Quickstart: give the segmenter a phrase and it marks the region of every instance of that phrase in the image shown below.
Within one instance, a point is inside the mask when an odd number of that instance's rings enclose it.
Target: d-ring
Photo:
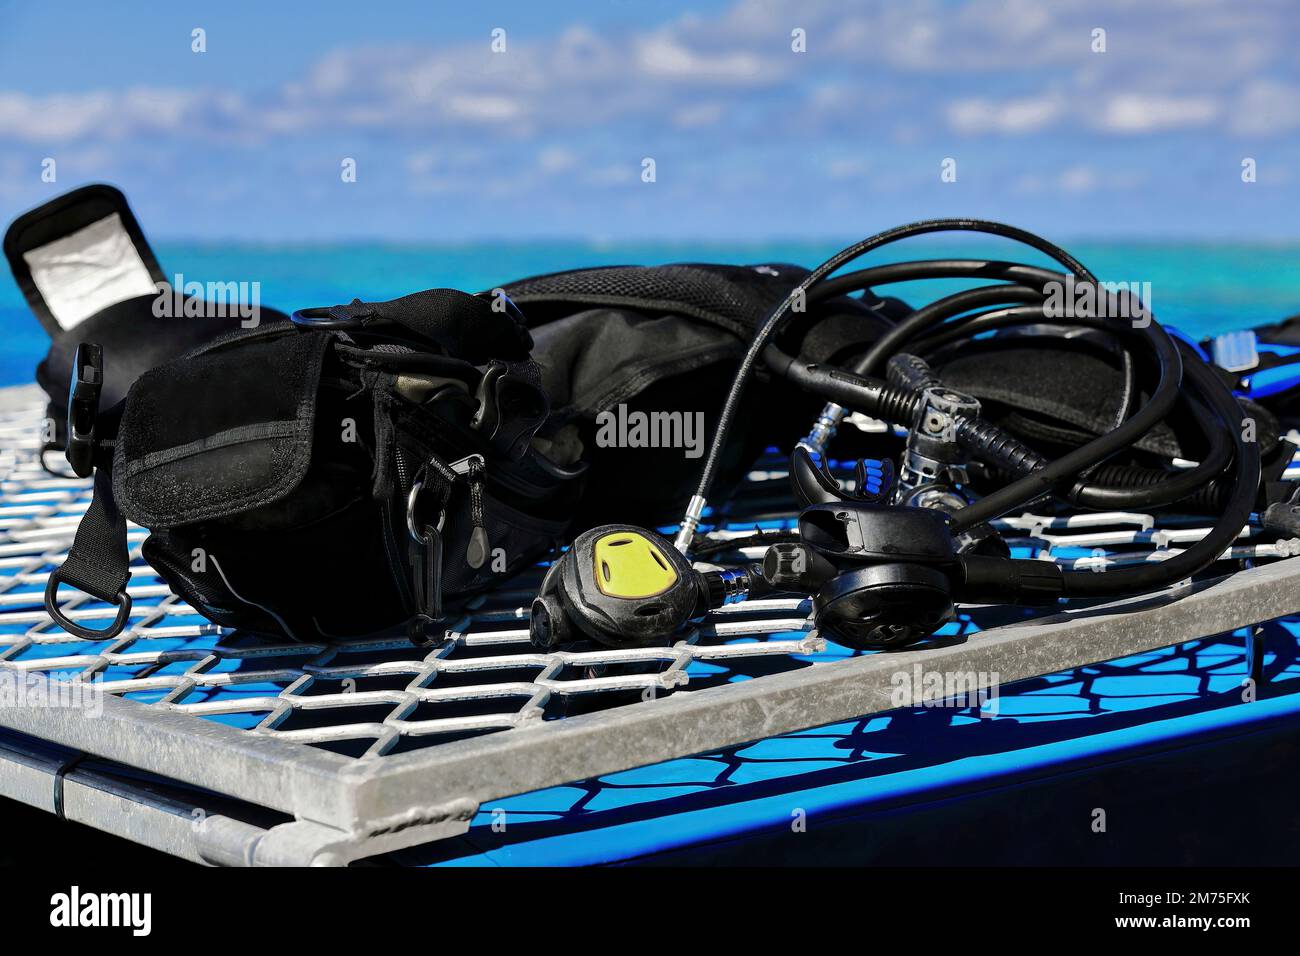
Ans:
[[[45,590],[44,601],[46,609],[53,621],[66,631],[84,639],[93,641],[106,640],[116,637],[124,628],[128,620],[132,606],[132,599],[124,589],[115,595],[110,603],[117,605],[118,609],[115,619],[106,629],[98,630],[84,627],[70,620],[61,610],[58,605],[57,591],[60,584],[65,583],[61,577],[60,569],[51,573]]]
[[[406,516],[406,521],[408,532],[414,541],[422,544],[427,543],[428,537],[418,531],[415,521],[415,513],[418,497],[423,489],[423,481],[417,481],[413,485],[408,497]],[[439,533],[442,531],[446,517],[445,507],[439,514],[439,518],[434,530]]]

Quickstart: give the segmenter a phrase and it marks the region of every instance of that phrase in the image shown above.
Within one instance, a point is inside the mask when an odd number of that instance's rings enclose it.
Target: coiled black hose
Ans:
[[[695,493],[688,505],[675,544],[682,551],[687,550],[703,513],[739,403],[757,362],[774,334],[782,328],[796,302],[807,301],[808,292],[841,267],[873,250],[909,237],[948,231],[985,233],[1015,240],[1040,251],[1083,280],[1095,283],[1097,278],[1068,252],[1040,237],[1021,229],[993,221],[960,218],[927,220],[890,229],[851,245],[816,267],[772,312],[757,330],[740,364],[720,413],[717,427]]]
[[[933,387],[939,387],[943,384],[928,364],[919,356],[906,353],[898,353],[891,358],[887,365],[886,378],[891,385],[920,392]]]
[[[1067,490],[1039,488],[1036,495],[1025,482],[1063,469],[1046,470],[1049,463],[1004,433],[975,425],[965,427],[970,449],[984,460],[1002,465],[1023,479],[974,505],[993,518],[992,508],[1005,505],[1014,497],[1013,488],[1021,488],[1021,505],[1053,490],[1081,506],[1104,509],[1157,507],[1185,500],[1190,504],[1212,499],[1194,496],[1214,479],[1228,464],[1230,443],[1203,406],[1192,408],[1193,417],[1210,444],[1209,454],[1197,467],[1168,477],[1157,485],[1105,485],[1095,481],[1091,471],[1125,445],[1113,439],[1117,431],[1132,433],[1135,419],[1153,426],[1165,416],[1153,416],[1149,403],[1140,416],[1130,415],[1139,396],[1128,351],[1125,351],[1125,392],[1115,430],[1074,451],[1067,459],[1080,460],[1089,448],[1110,449],[1074,474],[1075,481]],[[1064,282],[1065,275],[1031,266],[976,260],[939,260],[882,266],[831,279],[813,291],[809,299],[819,301],[830,293],[842,294],[870,283],[876,285],[923,278],[955,277],[1017,279],[1016,283],[981,287],[952,295],[919,309],[874,344],[854,370],[868,375],[922,330],[940,326],[931,338],[918,343],[918,351],[929,349],[937,338],[941,344],[994,328],[1033,322],[1051,322],[1041,303],[964,316],[961,312],[998,302],[1004,293],[1025,302],[1024,290],[1044,291],[1049,282]],[[1159,338],[1150,336],[1148,328],[1128,328],[1099,317],[1075,314],[1065,321],[1071,325],[1092,327],[1120,337],[1143,338],[1168,360],[1171,340],[1161,331]],[[979,510],[960,520],[973,520]],[[1170,385],[1162,374],[1161,386]]]
[[[1033,234],[1002,224],[980,220],[960,219],[919,222],[884,232],[849,247],[813,270],[763,322],[745,354],[724,406],[695,496],[690,501],[676,545],[685,551],[697,528],[742,393],[760,355],[777,371],[840,404],[856,404],[881,418],[910,424],[920,398],[916,393],[837,369],[826,369],[800,362],[768,346],[773,335],[780,330],[796,302],[854,288],[866,273],[921,279],[926,267],[882,267],[827,281],[829,274],[869,251],[902,238],[942,231],[975,231],[1014,239],[1044,252],[1074,274],[1077,283],[1090,283],[1100,292],[1096,277],[1065,251]],[[1145,405],[1137,409],[1131,361],[1125,352],[1126,392],[1116,428],[952,514],[954,530],[960,532],[1065,486],[1080,492],[1080,479],[1111,456],[1131,446],[1166,417],[1183,395],[1183,355],[1158,323],[1151,321],[1130,331],[1147,346],[1159,377]],[[1258,443],[1246,441],[1242,428],[1242,410],[1223,382],[1199,360],[1187,364],[1193,390],[1206,402],[1220,426],[1209,433],[1231,435],[1235,482],[1221,517],[1201,541],[1160,564],[1099,573],[1066,571],[1062,576],[1066,596],[1126,594],[1159,588],[1191,576],[1216,561],[1248,520],[1260,483],[1261,465]],[[963,313],[995,301],[1014,284],[990,290],[970,290],[912,314],[873,346],[862,364],[882,363],[905,345],[908,339]],[[958,432],[982,449],[1028,463],[1032,459],[995,431],[958,422]],[[990,272],[1014,270],[1017,279],[1032,278],[1033,268],[967,260],[948,260],[941,267],[951,275],[991,277]],[[1127,331],[1114,322],[1099,326],[1117,334]],[[1041,295],[1042,289],[1028,283],[1021,287]],[[1167,489],[1169,481],[1151,487]]]
[[[1198,510],[1212,510],[1208,504],[1221,500],[1219,492],[1206,490],[1231,461],[1231,445],[1210,427],[1215,423],[1201,402],[1191,405],[1202,427],[1220,440],[1211,443],[1209,452],[1199,465],[1175,474],[1135,472],[1125,466],[1105,466],[1105,473],[1092,474],[1086,482],[1076,479],[1060,493],[1081,506],[1103,510],[1162,506],[1204,493],[1188,503],[1199,506]],[[768,367],[805,389],[837,403],[910,428],[925,399],[920,392],[839,370],[801,362],[770,345],[764,354]],[[983,419],[957,415],[954,422],[956,441],[977,459],[1010,474],[1014,480],[1048,469],[1051,462],[993,423]],[[895,375],[923,375],[929,369],[907,361],[896,366]],[[1183,401],[1195,402],[1189,395]]]
[[[1104,465],[1092,470],[1066,493],[1067,499],[1081,506],[1102,510],[1149,508],[1182,502],[1192,510],[1216,510],[1213,504],[1221,501],[1221,486],[1214,483],[1231,461],[1231,446],[1211,412],[1190,391],[1182,396],[1200,430],[1209,440],[1208,452],[1196,466],[1177,472],[1128,466]],[[958,427],[958,441],[984,462],[1009,472],[1013,480],[1044,468],[1049,461],[989,421],[961,418]],[[890,358],[887,369],[891,380],[899,387],[921,388],[943,386],[942,380],[921,357],[901,352]],[[1178,344],[1190,361],[1200,361],[1184,342]]]
[[[1163,561],[1138,567],[1114,569],[1101,573],[1078,571],[1064,573],[1064,595],[1069,596],[1116,596],[1153,590],[1188,578],[1212,564],[1230,547],[1248,521],[1256,499],[1262,472],[1259,443],[1246,440],[1246,430],[1243,426],[1244,413],[1229,389],[1211,369],[1202,363],[1189,363],[1188,370],[1191,381],[1233,439],[1235,471],[1231,494],[1219,518],[1207,534],[1194,545]]]

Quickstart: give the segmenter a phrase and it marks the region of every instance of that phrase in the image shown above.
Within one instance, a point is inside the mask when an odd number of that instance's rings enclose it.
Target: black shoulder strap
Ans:
[[[50,574],[44,597],[47,612],[58,625],[73,634],[89,640],[110,640],[122,631],[129,617],[132,602],[125,588],[130,576],[125,517],[121,514],[113,495],[111,466],[105,465],[96,469],[92,500],[79,525],[67,557],[61,566]],[[98,630],[82,627],[68,618],[58,607],[58,586],[65,583],[97,599],[119,606],[116,618],[107,629]]]
[[[545,320],[548,305],[572,311],[572,305],[656,310],[691,317],[719,327],[747,339],[759,321],[807,275],[807,271],[797,266],[782,264],[743,266],[685,263],[661,266],[615,266],[581,269],[532,277],[506,284],[503,289],[517,304],[527,308],[531,326]]]
[[[474,295],[451,289],[432,289],[382,302],[353,302],[321,309],[302,310],[294,314],[294,321],[302,325],[335,328],[340,330],[363,329],[373,324],[386,322],[398,325],[420,340],[439,346],[450,354],[476,365],[484,364],[493,358],[515,361],[526,360],[532,347],[531,335],[521,321],[513,303],[506,296]]]

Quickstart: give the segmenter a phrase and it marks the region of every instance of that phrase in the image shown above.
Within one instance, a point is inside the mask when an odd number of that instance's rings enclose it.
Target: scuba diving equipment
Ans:
[[[760,572],[770,591],[790,591],[813,595],[814,620],[820,632],[849,647],[863,650],[903,646],[925,638],[954,617],[956,603],[1014,603],[1033,606],[1052,606],[1063,594],[1062,571],[1055,563],[959,551],[948,515],[939,509],[883,505],[854,499],[809,504],[798,516],[798,541],[773,544],[765,553]]]
[[[547,407],[517,311],[498,299],[442,289],[384,302],[360,302],[300,313],[296,321],[236,333],[145,373],[132,385],[124,402],[91,416],[95,496],[64,564],[49,579],[45,605],[57,624],[86,639],[105,639],[119,632],[129,613],[126,520],[150,530],[141,552],[164,580],[200,613],[221,625],[299,641],[342,640],[375,634],[405,623],[413,643],[440,639],[448,611],[547,554],[566,529],[581,483],[581,469],[561,468],[531,447],[529,440],[545,419]],[[59,610],[57,590],[63,582],[124,609],[110,628],[95,632],[79,626]],[[77,412],[75,467],[82,467],[82,405],[93,410],[93,389],[82,388],[72,400]],[[85,349],[83,367],[95,369],[95,349]]]
[[[92,343],[82,343],[78,347],[74,357],[72,378],[67,402],[68,416],[66,459],[77,477],[86,478],[92,475],[99,407],[102,395],[104,367],[102,346]]]
[[[567,552],[550,566],[531,608],[529,631],[532,644],[544,650],[586,638],[611,647],[635,647],[658,643],[681,628],[687,621],[705,615],[709,610],[745,599],[755,581],[761,582],[754,567],[699,572],[661,536],[631,525],[608,525],[590,530],[577,537]]]
[[[905,237],[949,230],[985,232],[1022,241],[1054,258],[1085,283],[1099,289],[1096,299],[1112,308],[1116,296],[1101,291],[1094,277],[1067,253],[1040,238],[1013,227],[976,220],[934,220],[890,230],[848,248],[818,268],[769,316],[753,343],[724,408],[723,436],[734,415],[734,399],[743,393],[748,375],[764,352],[770,369],[830,398],[838,391],[835,376],[817,368],[816,363],[796,362],[768,341],[788,316],[793,303],[802,301],[809,309],[822,298],[892,282],[924,278],[989,278],[1006,280],[1005,284],[966,291],[916,310],[874,343],[855,370],[869,375],[911,338],[951,320],[938,334],[969,337],[998,328],[1051,321],[1044,317],[1045,286],[1072,278],[1063,274],[1024,265],[976,260],[951,260],[891,264],[831,278],[827,274],[870,250]],[[1129,414],[1142,398],[1131,384],[1135,373],[1129,352],[1125,352],[1124,407],[1116,417],[1119,426],[1054,465],[1051,477],[1055,481],[1136,443],[1168,414],[1180,397],[1181,358],[1174,354],[1171,338],[1147,315],[1144,322],[1129,324],[1088,315],[1072,315],[1056,325],[1098,327],[1109,335],[1135,340],[1152,352],[1161,372],[1157,387],[1138,411]],[[697,492],[688,508],[685,523],[677,541],[679,548],[687,547],[706,501],[713,470],[706,464]],[[1042,481],[1021,483],[978,505],[975,514],[991,515],[1032,489],[1046,491]],[[834,403],[824,409],[806,443],[815,450],[824,447],[844,411]],[[1153,487],[1110,496],[1115,501],[1182,497],[1181,484],[1151,483]],[[1222,448],[1228,444],[1213,414],[1204,414],[1209,429]],[[1014,305],[972,315],[966,312],[1008,302]],[[906,425],[910,418],[890,419]],[[1037,303],[1023,308],[1014,303]],[[1195,476],[1202,480],[1208,467]]]
[[[258,304],[252,319],[231,312],[235,302],[207,302],[172,287],[123,194],[113,186],[94,184],[77,188],[17,217],[4,234],[4,251],[15,280],[31,310],[51,339],[49,352],[37,367],[36,378],[49,397],[47,416],[51,427],[43,439],[43,452],[63,449],[66,441],[68,391],[75,374],[74,357],[81,342],[96,342],[106,349],[111,359],[104,365],[101,402],[106,409],[123,399],[132,383],[144,372],[254,321],[260,326],[289,321],[283,312]],[[42,464],[51,468],[43,453]]]
[[[57,589],[63,581],[103,600],[126,603],[122,528],[128,518],[151,531],[143,554],[195,609],[219,624],[307,640],[356,637],[411,614],[419,640],[452,607],[544,553],[569,527],[585,528],[604,516],[663,521],[687,485],[729,376],[714,374],[736,361],[757,320],[806,273],[794,265],[593,268],[521,280],[480,296],[469,310],[459,292],[427,293],[390,302],[301,310],[293,319],[265,308],[258,328],[237,328],[186,298],[183,322],[154,314],[160,297],[175,297],[124,198],[109,186],[77,190],[21,217],[9,231],[5,246],[31,306],[56,339],[37,376],[48,392],[56,433],[47,447],[63,447],[76,474],[96,473],[96,501],[70,562],[53,576],[48,603],[59,621],[83,636],[111,637],[79,629],[58,610]],[[838,361],[884,331],[906,310],[899,301],[864,297],[825,302],[817,325],[793,323],[784,342],[800,352]],[[788,440],[817,402],[782,380],[758,382],[746,407],[762,425],[735,436],[720,459],[719,488],[736,484],[764,447]],[[600,417],[615,410],[654,419],[674,416],[695,428],[681,454],[658,454],[653,469],[635,443],[601,441]],[[527,322],[535,331],[535,362],[498,358]],[[461,310],[454,343],[429,342],[424,327]],[[102,346],[99,361],[76,359],[82,344]],[[364,612],[350,596],[365,591],[380,613]],[[345,539],[352,549],[320,569]],[[66,427],[69,413],[94,427]],[[329,336],[323,352],[303,344]],[[526,321],[511,297],[528,305]],[[373,573],[348,577],[356,565]],[[503,334],[498,316],[513,320]]]
[[[958,219],[926,221],[887,231],[851,246],[813,270],[760,327],[732,384],[706,464],[675,543],[688,553],[707,503],[719,450],[736,416],[737,403],[761,358],[771,371],[830,401],[791,462],[796,486],[828,491],[800,457],[824,451],[846,406],[905,428],[916,428],[919,415],[930,418],[948,458],[958,449],[1012,474],[1010,482],[956,507],[948,497],[936,513],[951,532],[963,532],[1043,497],[1052,495],[1086,507],[1170,506],[1212,486],[1219,515],[1208,535],[1164,562],[1101,573],[1034,569],[1036,563],[972,553],[956,564],[964,599],[991,598],[1004,603],[1031,604],[1058,598],[1127,595],[1168,586],[1212,566],[1245,525],[1260,496],[1263,471],[1252,419],[1218,374],[1188,344],[1169,336],[1138,302],[1139,321],[1125,323],[1113,317],[1132,314],[1094,276],[1067,252],[1033,234],[997,223]],[[1097,330],[1123,343],[1124,391],[1113,427],[1049,461],[981,415],[968,396],[925,394],[946,385],[940,377],[926,378],[918,392],[916,376],[895,375],[896,385],[870,376],[903,349],[925,334],[970,337],[997,327],[1052,323]],[[825,582],[818,594],[848,574],[858,575],[822,599],[820,609],[835,632],[875,644],[887,636],[905,644],[929,633],[944,617],[943,587],[931,571],[952,561],[899,550],[902,560],[888,562],[889,573],[880,572],[868,536],[889,530],[874,520],[863,528],[864,505],[839,503],[835,515],[862,539],[835,552],[840,559],[856,554],[871,556],[867,568],[843,572]],[[819,298],[893,281],[937,277],[996,278],[1005,282],[958,293],[916,310],[876,341],[851,371],[793,357],[772,342],[796,303],[811,307]],[[1070,275],[1012,263],[950,260],[882,266],[831,279],[827,276],[866,252],[902,238],[944,231],[982,232],[1014,239],[1040,250],[1069,270]],[[1094,477],[1102,462],[1140,441],[1181,403],[1201,430],[1208,450],[1204,460],[1186,471],[1149,478],[1131,470]],[[1050,284],[1069,282],[1090,287],[1098,307],[1060,318],[1047,313]],[[1143,370],[1155,371],[1155,384],[1144,397],[1138,387]],[[900,588],[923,589],[924,599],[909,599]]]
[[[1267,409],[1278,419],[1281,434],[1300,428],[1300,316],[1293,316],[1277,323],[1226,333],[1198,343],[1202,354],[1212,355],[1214,363],[1231,374],[1234,390]]]
[[[31,273],[23,289],[69,341],[101,342],[105,355],[52,349],[42,374],[54,409],[77,420],[63,429],[75,472],[96,465],[96,507],[68,567],[54,576],[124,604],[118,530],[128,517],[153,531],[144,553],[199,611],[219,623],[308,639],[354,637],[409,619],[414,639],[427,640],[449,609],[524,563],[505,540],[535,559],[566,532],[616,517],[653,525],[686,486],[705,443],[709,453],[676,544],[688,551],[710,493],[726,493],[767,445],[789,450],[802,422],[817,417],[812,433],[791,454],[791,480],[803,508],[838,502],[874,517],[913,507],[943,516],[953,558],[933,559],[908,552],[820,555],[840,570],[811,590],[824,625],[865,640],[921,634],[942,616],[942,598],[1034,602],[1044,589],[1017,570],[990,520],[1043,500],[1104,509],[1182,508],[1219,516],[1212,533],[1166,562],[1104,575],[1062,577],[1061,596],[1129,594],[1205,570],[1254,508],[1278,534],[1291,527],[1296,497],[1283,472],[1294,446],[1275,438],[1281,405],[1262,389],[1235,400],[1248,387],[1250,348],[1215,347],[1232,372],[1209,366],[1201,349],[1152,322],[1119,322],[1114,309],[1133,302],[1101,288],[1076,259],[1031,233],[977,220],[940,220],[901,227],[856,244],[812,272],[785,265],[608,267],[524,279],[475,298],[441,289],[397,300],[313,310],[219,338],[198,324],[174,323],[201,346],[151,379],[139,375],[180,340],[129,317],[159,291],[160,271],[119,193],[89,193],[85,213],[12,229],[5,248]],[[1067,271],[983,260],[895,263],[832,276],[854,257],[898,239],[951,229],[1010,237],[1046,253]],[[869,440],[848,433],[837,440],[879,445],[886,489],[866,493],[864,470],[850,493],[830,474],[824,453],[846,408],[884,421],[886,430]],[[620,430],[632,416],[678,416],[680,455],[640,451],[664,445],[604,434],[602,419],[617,410]],[[105,264],[102,301],[52,283],[71,237],[95,252],[85,260]],[[875,288],[922,277],[995,281],[912,309]],[[387,609],[364,620],[346,595],[359,586],[341,570],[351,561],[375,566],[374,601]],[[1089,306],[1066,316],[1051,312],[1049,287],[1065,282],[1095,291]],[[289,556],[328,555],[341,537],[357,544],[334,572]],[[156,338],[158,353],[89,334],[100,321],[107,332]],[[879,608],[928,605],[914,626]],[[535,365],[511,341],[528,326]],[[289,370],[282,383],[254,381],[271,367]],[[348,422],[355,442],[330,434],[334,422]],[[121,406],[115,400],[132,380],[142,387]],[[1088,382],[1103,400],[1084,401],[1077,384]],[[583,604],[571,599],[557,634]]]
[[[763,559],[763,573],[768,585],[815,594],[813,606],[817,628],[846,646],[863,649],[906,644],[928,635],[954,616],[952,588],[944,569],[956,563],[956,553],[944,513],[922,508],[885,508],[859,502],[810,505],[799,516],[800,543],[773,545]]]
[[[909,427],[899,475],[900,504],[912,504],[933,500],[936,495],[945,498],[944,503],[960,507],[964,502],[953,489],[969,482],[966,470],[968,454],[956,437],[957,421],[978,418],[981,409],[979,401],[970,396],[945,386],[921,358],[900,352],[890,359],[888,379],[891,383],[921,394]]]
[[[721,455],[745,390],[765,352],[794,312],[805,311],[808,306],[846,292],[869,287],[870,283],[859,281],[859,273],[822,283],[836,270],[872,250],[904,238],[942,231],[986,231],[1016,239],[1047,253],[1077,274],[1092,278],[1090,273],[1068,254],[1033,234],[1009,226],[977,220],[945,219],[925,221],[894,228],[861,241],[841,251],[807,274],[759,326],[741,362],[721,411],[718,426],[695,491],[687,507],[674,545],[683,552],[687,551],[702,517],[719,467]],[[878,355],[884,342],[892,342],[898,331],[916,318],[913,312],[875,343],[867,357]],[[827,439],[842,415],[842,409],[826,411],[827,425],[820,425]]]
[[[1291,486],[1280,480],[1295,446],[1273,439],[1269,411],[1231,396],[1220,373],[1208,367],[1195,348],[1150,320],[1128,323],[1111,319],[1127,301],[1099,286],[1094,276],[1066,252],[1021,229],[974,220],[942,220],[905,226],[863,241],[805,276],[760,326],[732,384],[701,477],[675,545],[688,552],[710,491],[752,376],[766,388],[779,379],[836,404],[824,407],[809,438],[791,455],[792,484],[802,505],[854,499],[882,506],[876,523],[903,505],[943,512],[953,557],[922,561],[900,552],[873,557],[800,591],[814,594],[818,624],[856,646],[897,646],[923,637],[944,619],[951,601],[1049,605],[1061,597],[1127,594],[1158,588],[1205,569],[1216,560],[1252,511],[1290,496]],[[1219,516],[1212,533],[1167,562],[1103,575],[1066,572],[1040,563],[1015,560],[989,520],[1045,497],[1101,509],[1183,507]],[[992,395],[951,360],[956,345],[1007,348],[1034,344],[1026,335],[1013,342],[1010,336],[1031,331],[1068,345],[1069,364],[1053,373],[1066,384],[1093,379],[1094,352],[1116,355],[1115,386],[1096,389],[1116,405],[1092,409],[1070,432],[1059,428],[1049,434],[1068,444],[1054,461],[1036,450],[1044,430],[1028,431],[1000,410],[1032,406],[1022,395]],[[867,338],[852,371],[809,356],[783,338],[785,320],[797,318],[815,328],[821,304],[860,290],[874,314],[885,300],[871,287],[920,277],[1001,279],[1001,284],[949,296],[921,309],[892,314],[890,330]],[[857,490],[848,495],[812,456],[825,448],[843,413],[840,404],[904,428],[907,436],[892,499],[865,493],[861,462]],[[1013,263],[965,260],[889,264],[831,278],[829,274],[864,252],[900,238],[947,230],[986,232],[1019,240],[1053,257],[1068,273]],[[1095,309],[1061,318],[1047,314],[1049,286],[1075,280],[1096,290]],[[1059,414],[1071,404],[1045,396],[1046,412]],[[995,398],[1000,418],[989,419],[981,394]],[[1258,442],[1245,439],[1251,421],[1258,426]],[[1107,462],[1123,452],[1138,456],[1118,463]],[[888,381],[870,378],[883,367]],[[1169,464],[1194,454],[1198,461]]]

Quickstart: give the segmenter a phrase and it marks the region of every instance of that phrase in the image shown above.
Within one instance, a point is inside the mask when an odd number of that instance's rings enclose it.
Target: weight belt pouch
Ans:
[[[271,637],[309,642],[357,639],[405,627],[413,640],[426,644],[466,601],[543,558],[566,529],[581,475],[541,461],[528,442],[547,409],[526,355],[505,362],[479,355],[480,365],[450,356],[437,344],[404,332],[380,335],[287,325],[233,336],[143,374],[107,421],[119,416],[115,436],[102,435],[97,447],[95,497],[64,565],[52,577],[46,606],[63,627],[89,638],[109,638],[116,630],[87,631],[57,610],[57,586],[63,582],[128,609],[126,521],[150,530],[141,554],[178,595],[213,623]]]

